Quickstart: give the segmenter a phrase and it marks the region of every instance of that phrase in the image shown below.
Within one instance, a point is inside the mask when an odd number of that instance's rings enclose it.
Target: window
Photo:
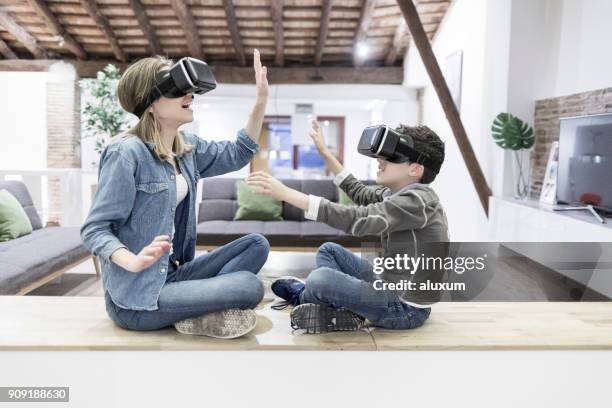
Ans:
[[[316,149],[314,145],[293,145],[291,135],[291,118],[287,116],[279,116],[277,117],[266,117],[260,138],[260,154],[253,161],[251,165],[251,171],[264,170],[278,178],[323,178],[332,176],[326,168],[325,162]],[[320,116],[316,118],[321,125],[326,142],[330,149],[339,160],[343,163],[344,133],[344,117],[336,117]]]

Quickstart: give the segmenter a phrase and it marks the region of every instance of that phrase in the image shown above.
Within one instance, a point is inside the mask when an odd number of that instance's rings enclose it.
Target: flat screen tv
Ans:
[[[612,114],[601,114],[599,115],[565,118],[560,120],[560,131],[557,182],[557,202],[561,204],[589,204],[606,213],[612,213]]]

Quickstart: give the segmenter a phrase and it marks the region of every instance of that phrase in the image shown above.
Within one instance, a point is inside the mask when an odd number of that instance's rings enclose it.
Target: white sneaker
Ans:
[[[254,311],[249,309],[244,310],[238,309],[228,309],[221,311],[211,313],[197,317],[182,320],[175,323],[174,325],[177,331],[184,334],[196,335],[200,335],[223,339],[231,339],[240,337],[248,333],[255,328],[257,321],[257,317]]]

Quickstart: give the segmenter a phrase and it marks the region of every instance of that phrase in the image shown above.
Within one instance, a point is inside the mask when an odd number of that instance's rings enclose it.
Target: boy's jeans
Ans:
[[[333,243],[326,243],[319,248],[316,259],[317,267],[306,279],[305,289],[300,296],[300,303],[314,303],[326,305],[335,308],[345,308],[371,321],[375,326],[391,329],[411,329],[421,326],[430,315],[431,308],[418,308],[403,303],[393,291],[380,291],[373,288],[372,283],[376,278],[371,265],[340,245]]]
[[[180,320],[232,308],[248,309],[256,307],[263,297],[264,291],[262,284],[256,275],[267,260],[269,245],[266,239],[258,234],[250,234],[200,256],[193,260],[177,267],[171,261],[166,281],[160,292],[157,310],[149,311],[132,310],[120,308],[113,303],[109,295],[105,292],[106,310],[112,320],[121,327],[136,330],[154,330],[169,326]]]

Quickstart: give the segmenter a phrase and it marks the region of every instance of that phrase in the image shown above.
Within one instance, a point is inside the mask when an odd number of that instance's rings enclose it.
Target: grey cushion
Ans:
[[[308,221],[302,223],[301,228],[301,236],[311,236],[334,237],[339,236],[346,235],[343,231],[339,230],[328,225],[324,223],[318,222]]]
[[[207,221],[200,223],[197,227],[197,245],[217,246],[226,244],[249,233],[260,233],[266,237],[271,246],[294,247],[316,247],[329,241],[352,247],[359,247],[364,238],[354,237],[322,223],[307,221],[302,222],[290,221],[270,221],[266,222],[254,221]]]
[[[86,257],[89,253],[82,243],[78,227],[55,227],[39,229],[26,236],[6,242],[0,243],[0,295],[15,294],[30,283]]]
[[[227,226],[226,233],[230,234],[239,235],[243,235],[253,233],[263,233],[264,227],[264,221],[245,221],[235,221],[229,222]]]
[[[252,233],[258,233],[262,234],[264,230],[263,221],[206,221],[197,225],[197,234],[222,235],[240,236]]]
[[[306,179],[302,181],[302,185],[300,191],[308,195],[310,194],[325,198],[331,201],[336,202],[338,201],[338,189],[332,180],[310,180]]]
[[[0,261],[0,295],[13,295],[18,293],[20,285],[13,283],[20,279],[20,276],[26,276],[26,269],[18,265],[8,264]]]
[[[217,220],[225,220],[232,221],[237,210],[237,201],[229,199],[209,199],[200,203],[198,218],[198,222]]]
[[[304,221],[304,216],[303,211],[283,201],[283,209],[282,214],[283,220],[294,221]],[[293,179],[282,180],[282,182],[289,187],[296,190],[301,191],[301,181]]]
[[[29,219],[34,231],[43,227],[39,216],[35,208],[31,197],[24,183],[17,181],[10,180],[8,181],[0,181],[0,190],[5,189],[13,195],[17,199],[24,209]]]
[[[231,178],[207,178],[203,183],[202,196],[203,200],[216,199],[224,199],[237,200],[235,184],[239,179]]]
[[[301,226],[302,222],[296,221],[269,221],[264,223],[263,236],[275,235],[280,236],[301,236]]]
[[[227,227],[229,223],[234,221],[220,220],[216,220],[214,221],[208,221],[202,222],[197,225],[197,235],[206,234],[206,235],[215,236],[223,235],[227,234]]]

